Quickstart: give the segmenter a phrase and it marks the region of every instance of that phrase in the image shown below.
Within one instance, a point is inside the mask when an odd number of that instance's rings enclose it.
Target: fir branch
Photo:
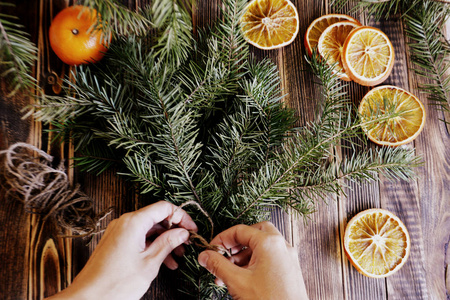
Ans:
[[[25,91],[33,89],[36,85],[36,80],[30,75],[31,69],[36,59],[37,52],[37,48],[28,38],[29,35],[22,30],[23,26],[17,24],[18,18],[0,12],[0,77],[6,80],[8,87],[7,89],[8,97],[12,96],[20,90]],[[0,2],[0,7],[10,6],[14,7],[14,4]]]
[[[150,15],[155,27],[159,33],[155,47],[156,53],[165,64],[170,64],[179,67],[186,61],[192,48],[192,43],[193,39],[192,32],[192,23],[190,11],[188,5],[192,6],[192,1],[178,0],[161,0],[159,1],[154,1]]]
[[[164,190],[164,184],[165,183],[161,182],[159,171],[149,158],[150,155],[138,155],[136,152],[132,155],[126,156],[123,160],[129,172],[119,173],[119,174],[133,178],[134,181],[140,183],[140,189],[143,194],[152,192],[155,194],[157,194]]]
[[[447,73],[450,67],[450,49],[445,39],[442,31],[450,14],[449,7],[441,3],[430,1],[422,1],[420,6],[406,14],[404,18],[407,36],[413,41],[409,45],[411,52],[411,60],[415,66],[414,71],[420,76],[428,79],[432,83],[424,84],[419,84],[419,89],[427,93],[428,97],[432,104],[439,105],[443,111],[450,111],[450,100],[449,96],[450,86],[450,78]]]
[[[217,37],[212,36],[204,37],[201,31],[199,31],[199,40],[196,47],[197,51],[196,55],[177,73],[176,77],[182,85],[182,88],[185,93],[183,101],[187,104],[195,106],[200,109],[205,109],[207,113],[213,112],[217,103],[225,101],[227,96],[231,94],[231,92],[235,86],[235,82],[230,79],[230,71],[220,59],[220,52],[223,51]]]
[[[420,167],[423,163],[420,158],[416,156],[413,149],[391,148],[383,147],[375,150],[369,149],[344,160],[340,162],[333,162],[323,168],[319,169],[315,172],[308,173],[307,176],[301,178],[302,183],[296,190],[298,198],[305,199],[311,199],[315,197],[323,197],[326,193],[343,194],[343,187],[347,186],[343,180],[346,179],[358,183],[362,183],[368,181],[377,181],[380,174],[384,175],[388,180],[408,180],[417,177],[412,168]]]
[[[227,66],[227,69],[231,70],[233,76],[237,80],[243,75],[241,71],[244,66],[245,66],[247,58],[249,54],[249,49],[248,45],[245,41],[241,30],[240,19],[245,10],[245,8],[248,4],[247,1],[241,0],[222,0],[223,4],[223,8],[221,11],[223,18],[218,22],[216,35],[218,38],[222,51],[220,52],[223,63]]]
[[[76,156],[72,158],[73,163],[73,167],[77,167],[80,171],[85,172],[95,173],[97,176],[107,170],[113,167],[120,167],[123,165],[119,151],[115,151],[111,148],[104,145],[98,141],[94,143],[90,143],[80,151],[78,151]]]
[[[98,23],[95,26],[103,31],[103,38],[106,43],[112,35],[119,35],[126,36],[131,34],[139,36],[147,35],[148,31],[151,27],[151,21],[145,16],[148,15],[147,10],[139,10],[136,12],[131,11],[116,0],[82,0],[82,5],[89,7],[92,9],[96,9],[101,17],[97,19]]]
[[[342,11],[343,8],[350,3],[355,3],[351,11],[364,11],[370,16],[374,17],[375,20],[380,20],[383,18],[387,19],[391,16],[400,13],[406,13],[410,10],[414,9],[416,5],[419,5],[423,0],[332,0],[330,4],[331,7],[338,11]]]
[[[392,109],[385,109],[384,114],[380,115],[377,109],[368,118],[352,120],[352,111],[343,109],[347,104],[346,94],[342,92],[341,85],[333,71],[334,66],[327,65],[325,60],[320,59],[316,54],[308,60],[314,72],[320,79],[324,88],[326,88],[323,110],[317,121],[311,123],[300,131],[296,132],[286,139],[282,146],[282,151],[278,154],[276,164],[269,162],[256,171],[249,182],[242,186],[239,196],[244,204],[241,211],[235,215],[237,220],[241,220],[252,215],[252,209],[265,205],[276,205],[284,208],[291,207],[301,215],[313,212],[313,203],[318,198],[324,198],[331,193],[341,194],[343,189],[341,179],[346,178],[354,180],[376,180],[372,172],[382,173],[391,179],[404,179],[411,178],[415,172],[411,170],[419,164],[419,158],[415,158],[413,152],[390,149],[382,150],[375,152],[360,152],[340,163],[334,162],[335,158],[330,151],[335,146],[339,144],[339,139],[361,135],[360,127],[366,127],[398,117],[399,114]],[[289,187],[300,187],[289,192]],[[327,164],[331,157],[332,163]]]

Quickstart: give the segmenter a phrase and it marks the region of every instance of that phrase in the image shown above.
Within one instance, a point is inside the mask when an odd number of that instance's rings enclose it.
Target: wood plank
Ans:
[[[346,299],[387,299],[385,280],[379,280],[366,277],[359,273],[350,263],[344,253],[343,246],[343,241],[345,229],[348,222],[353,216],[362,211],[367,209],[380,207],[380,201],[379,184],[375,182],[368,184],[364,184],[360,186],[354,183],[349,183],[351,188],[346,190],[347,196],[339,198],[340,223],[339,221],[340,231],[341,251],[342,255],[344,286],[345,291],[344,294]]]
[[[71,269],[72,261],[72,241],[61,238],[61,234],[67,234],[67,232],[61,232],[60,228],[49,220],[45,223],[40,216],[32,216],[31,221],[31,229],[29,249],[29,263],[30,267],[28,277],[29,284],[28,289],[28,299],[42,299],[53,294],[69,285],[72,279]],[[57,84],[59,77],[63,77],[67,71],[67,67],[62,64],[50,49],[48,42],[48,29],[53,18],[56,13],[67,5],[66,1],[60,0],[44,1],[35,1],[36,8],[35,13],[37,33],[38,61],[37,59],[35,77],[44,89],[45,93],[50,95],[61,92]],[[62,157],[60,145],[54,145],[50,143],[51,135],[43,134],[41,124],[37,121],[38,127],[32,132],[31,143],[46,151],[55,157],[54,163],[58,164]]]
[[[391,276],[386,279],[387,285],[387,293],[391,299],[415,299],[418,297],[425,300],[428,296],[426,280],[423,271],[424,256],[423,247],[423,235],[420,222],[419,199],[419,193],[416,181],[399,181],[391,182],[383,178],[380,185],[381,206],[397,215],[405,224],[408,228],[412,244],[410,255],[408,261],[398,273]],[[408,74],[410,73],[407,67],[407,55],[402,22],[399,15],[378,22],[371,22],[371,25],[380,29],[387,34],[393,45],[396,51],[395,65],[390,76],[383,84],[391,84],[409,90]],[[414,143],[404,146],[410,149],[414,147]]]
[[[3,299],[26,299],[28,282],[27,279],[28,267],[27,248],[29,241],[30,228],[28,227],[30,221],[28,215],[23,212],[23,204],[6,196],[6,191],[0,188],[0,219],[2,224],[0,227],[0,255],[2,259],[0,270],[0,298]],[[2,123],[1,132],[5,128]],[[2,143],[2,150],[5,148]],[[0,102],[3,102],[1,98]]]
[[[450,293],[449,286],[446,286],[446,276],[448,276],[448,262],[445,257],[448,251],[450,236],[450,167],[450,136],[445,123],[439,120],[444,118],[443,113],[430,103],[425,95],[416,88],[418,83],[428,83],[424,78],[418,77],[414,72],[410,72],[409,81],[411,92],[419,97],[426,107],[427,118],[424,130],[415,141],[416,153],[424,158],[424,165],[420,170],[420,176],[417,182],[419,191],[417,204],[420,218],[415,220],[419,225],[414,225],[411,230],[415,231],[420,225],[423,235],[423,241],[419,244],[422,255],[423,267],[422,272],[426,279],[427,294],[423,298],[436,299],[448,299]],[[414,67],[408,56],[407,61],[410,70]],[[406,39],[406,44],[410,43],[410,39]]]
[[[307,221],[292,216],[292,239],[299,252],[299,258],[306,287],[310,299],[342,299],[343,292],[341,258],[339,239],[338,214],[338,204],[335,197],[331,196],[324,200],[317,199],[316,212],[308,217]],[[325,4],[320,4],[316,1],[308,1],[294,1],[300,16],[300,28],[298,37],[291,45],[282,48],[279,63],[282,74],[284,91],[288,94],[287,101],[290,107],[294,108],[299,119],[298,126],[303,126],[315,119],[319,101],[321,101],[320,92],[321,87],[314,83],[314,78],[304,58],[306,52],[303,42],[303,37],[309,24],[315,19],[328,12]]]
[[[344,287],[344,299],[386,299],[386,283],[382,280],[375,280],[361,275],[351,264],[348,260],[344,252],[343,245],[343,240],[346,226],[349,220],[355,215],[361,211],[371,208],[381,207],[380,198],[379,183],[377,182],[358,184],[345,180],[348,187],[344,189],[346,196],[339,198],[339,222],[340,244],[342,256],[343,283]],[[354,107],[358,107],[361,100],[370,89],[350,81],[347,88],[348,94]],[[364,151],[375,146],[369,143],[368,144],[356,138],[352,138],[351,143],[357,147],[353,149],[347,141],[342,143],[347,147],[341,147],[342,157],[351,157],[355,151]],[[348,13],[357,19],[364,25],[368,25],[367,14],[352,10],[354,3],[349,3],[343,8],[342,13]]]
[[[0,189],[0,218],[2,222],[0,245],[0,254],[7,259],[2,260],[1,275],[2,280],[0,284],[0,298],[5,299],[26,299],[30,294],[28,287],[30,283],[30,274],[35,271],[31,263],[33,260],[30,237],[33,236],[32,218],[29,214],[25,213],[23,204],[9,196],[4,189]],[[3,92],[0,101],[0,149],[5,149],[17,142],[27,142],[36,144],[36,140],[34,133],[40,131],[40,126],[30,119],[22,120],[22,109],[33,102],[30,96],[18,94],[12,98],[5,98]],[[37,40],[38,16],[36,13],[38,6],[36,2],[32,3],[27,3],[24,1],[15,1],[16,8],[9,8],[2,6],[2,13],[11,14],[18,16],[20,24],[24,24],[24,31],[30,33],[31,39],[35,44]]]

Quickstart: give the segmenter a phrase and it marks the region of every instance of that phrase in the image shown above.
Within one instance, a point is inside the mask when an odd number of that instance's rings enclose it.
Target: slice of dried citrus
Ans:
[[[352,80],[362,85],[369,86],[374,86],[381,83],[387,79],[391,72],[394,64],[395,56],[395,51],[387,35],[378,29],[373,27],[363,26],[352,32],[348,37],[345,43],[343,51],[343,64],[346,72]]]
[[[253,0],[248,5],[240,20],[244,37],[248,42],[258,48],[268,50],[282,47],[288,45],[294,40],[298,33],[299,25],[298,13],[294,5],[288,0]]]
[[[350,16],[342,14],[327,14],[316,19],[310,24],[305,34],[304,40],[305,46],[307,50],[310,55],[312,54],[312,50],[317,46],[320,36],[327,27],[335,23],[342,21],[350,21],[362,26],[359,21]]]
[[[331,25],[326,28],[321,35],[318,41],[318,50],[322,57],[325,58],[330,65],[335,64],[335,70],[341,79],[347,81],[351,80],[349,76],[345,72],[342,62],[342,55],[343,47],[347,37],[351,31],[360,26],[354,22],[346,21],[341,21],[343,22],[338,22]]]
[[[362,124],[362,128],[370,140],[379,145],[393,146],[397,146],[411,142],[417,137],[424,127],[426,116],[424,106],[418,98],[409,92],[394,86],[381,86],[373,89],[367,93],[361,101],[359,108],[359,112]]]
[[[409,255],[411,244],[409,234],[406,227],[396,215],[384,209],[369,209],[359,213],[350,220],[345,230],[344,239],[344,246],[345,252],[349,260],[356,269],[361,273],[366,276],[374,278],[382,278],[391,275],[399,270],[407,260]]]

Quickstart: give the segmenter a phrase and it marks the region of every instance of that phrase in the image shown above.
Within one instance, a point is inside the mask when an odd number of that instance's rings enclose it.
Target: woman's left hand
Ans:
[[[124,214],[118,219],[111,221],[104,235],[85,266],[68,288],[54,296],[50,299],[139,299],[143,296],[158,273],[163,262],[169,269],[176,269],[178,265],[172,256],[172,251],[178,255],[182,255],[184,251],[182,244],[187,242],[189,238],[189,230],[197,231],[197,226],[185,211],[168,202],[161,201],[134,212]],[[169,221],[178,227],[167,230],[161,223]],[[157,235],[152,242],[150,237]]]

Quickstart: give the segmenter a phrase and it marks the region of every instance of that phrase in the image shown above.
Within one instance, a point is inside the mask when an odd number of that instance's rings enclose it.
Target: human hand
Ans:
[[[214,251],[209,250],[201,252],[198,258],[199,263],[217,277],[216,283],[225,283],[231,296],[235,299],[281,299],[285,300],[292,299],[308,299],[299,263],[297,254],[294,248],[288,245],[283,237],[271,222],[263,222],[251,226],[237,225],[219,234],[210,243],[231,250],[232,255],[229,259]]]
[[[160,201],[160,202],[147,206],[137,211],[125,214],[110,223],[104,235],[85,266],[68,288],[49,299],[139,299],[143,296],[158,273],[162,262],[170,269],[176,269],[178,266],[171,254],[172,250],[176,255],[182,255],[184,251],[182,244],[188,241],[189,237],[188,230],[197,230],[197,226],[185,211],[168,202]],[[179,228],[167,230],[160,223],[170,218],[171,224],[176,224]],[[160,234],[151,243],[148,238]]]

